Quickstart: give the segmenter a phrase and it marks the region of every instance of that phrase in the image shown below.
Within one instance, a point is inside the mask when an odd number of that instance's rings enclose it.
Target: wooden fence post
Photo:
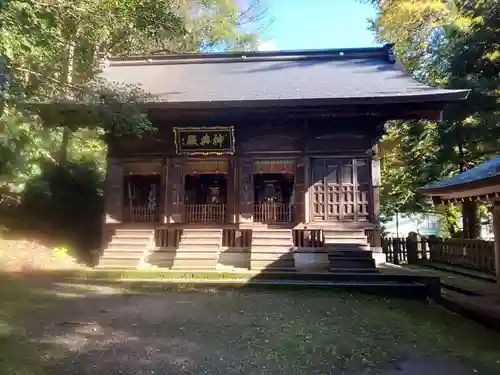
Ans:
[[[438,242],[438,238],[436,236],[432,235],[428,237],[427,241],[429,248],[429,260],[434,261],[439,261],[439,258],[436,253],[437,249]]]
[[[416,264],[418,260],[418,235],[414,232],[409,232],[407,239],[406,237],[407,256],[407,260],[408,264]]]
[[[399,238],[393,238],[393,264],[398,265],[399,265],[400,262],[399,262],[401,250],[401,239]]]
[[[426,238],[424,237],[422,237],[420,241],[421,247],[421,259],[423,260],[427,260],[428,258],[428,242]]]

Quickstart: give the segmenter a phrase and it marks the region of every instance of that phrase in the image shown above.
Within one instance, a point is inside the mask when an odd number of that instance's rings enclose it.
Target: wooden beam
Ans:
[[[168,183],[169,158],[162,159],[161,178],[161,185],[160,189],[161,193],[160,216],[160,223],[166,224],[168,219],[167,220],[168,195],[167,189]]]
[[[493,204],[492,214],[493,218],[494,242],[495,254],[495,261],[496,279],[498,292],[500,292],[500,201],[494,201]]]

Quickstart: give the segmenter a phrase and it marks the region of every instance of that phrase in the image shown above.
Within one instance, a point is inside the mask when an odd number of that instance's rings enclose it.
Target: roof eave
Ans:
[[[474,180],[465,182],[458,184],[449,185],[443,186],[439,186],[435,187],[434,184],[427,185],[423,187],[418,189],[418,190],[427,195],[432,196],[450,195],[456,192],[462,194],[467,191],[476,189],[488,186],[495,186],[500,184],[500,175],[496,175]],[[441,181],[440,183],[447,181],[448,180]]]
[[[304,107],[358,105],[410,104],[415,103],[425,104],[426,103],[442,103],[443,108],[448,103],[461,101],[467,98],[469,90],[455,90],[451,92],[415,95],[404,95],[365,97],[314,98],[277,99],[267,100],[232,100],[226,101],[222,100],[206,101],[178,101],[174,102],[158,101],[151,101],[144,104],[147,108],[167,108],[174,109],[197,108],[243,108],[292,107],[299,106]]]

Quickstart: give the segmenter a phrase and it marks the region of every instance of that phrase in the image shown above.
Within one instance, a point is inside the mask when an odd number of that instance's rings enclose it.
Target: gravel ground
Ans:
[[[498,374],[500,367],[500,336],[461,318],[422,303],[315,291],[272,292],[268,291],[170,291],[129,294],[117,286],[44,284],[19,280],[1,281],[0,294],[0,372],[25,375],[72,374],[76,375],[155,374],[170,375],[193,374],[324,374],[445,375]]]

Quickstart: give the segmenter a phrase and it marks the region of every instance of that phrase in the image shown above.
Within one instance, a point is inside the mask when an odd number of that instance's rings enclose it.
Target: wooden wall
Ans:
[[[195,121],[181,123],[177,121],[170,123],[166,119],[154,121],[154,125],[158,130],[152,134],[145,135],[140,138],[121,138],[108,141],[109,157],[128,157],[136,155],[146,155],[175,156],[175,148],[173,136],[173,127],[192,126],[235,126],[235,150],[237,155],[253,154],[258,153],[265,154],[280,153],[306,153],[304,152],[333,154],[346,153],[364,154],[372,147],[373,139],[380,135],[380,126],[375,120],[361,118],[353,118],[341,120],[333,119],[328,119],[309,121],[296,119],[252,122],[248,119],[244,121],[240,118],[231,121],[202,123]]]
[[[153,172],[161,174],[165,193],[165,198],[162,209],[166,214],[161,221],[165,223],[181,223],[184,198],[184,173],[186,157],[176,155],[173,134],[173,127],[192,126],[227,126],[231,125],[235,127],[235,155],[226,157],[229,167],[228,182],[233,181],[228,190],[234,200],[229,202],[231,212],[235,214],[229,221],[243,223],[252,221],[253,207],[253,169],[255,160],[261,158],[281,158],[295,161],[295,182],[297,210],[296,220],[305,223],[314,218],[311,213],[312,175],[312,163],[316,160],[326,159],[339,160],[366,160],[367,165],[371,165],[373,146],[381,132],[380,121],[368,118],[355,118],[343,119],[329,118],[309,120],[302,119],[254,120],[243,114],[234,119],[222,121],[216,119],[208,120],[192,119],[188,121],[172,120],[162,117],[153,117],[155,126],[158,130],[154,134],[132,139],[115,139],[108,142],[109,163],[106,193],[106,223],[121,222],[121,205],[123,201],[123,190],[120,179],[122,174],[131,173]],[[368,176],[364,176],[362,187],[370,202],[370,220],[378,220],[378,197],[371,183],[371,166]]]

